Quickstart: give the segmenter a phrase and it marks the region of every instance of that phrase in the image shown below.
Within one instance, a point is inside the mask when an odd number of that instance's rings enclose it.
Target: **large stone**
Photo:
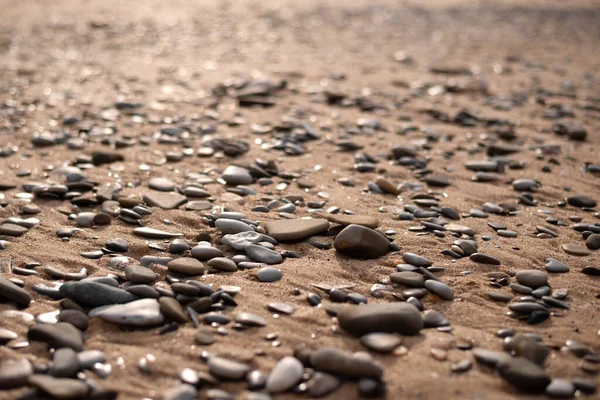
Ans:
[[[357,336],[361,336],[373,332],[396,332],[405,335],[413,335],[418,333],[423,327],[423,321],[418,309],[411,304],[397,302],[399,303],[372,304],[357,306],[345,306],[338,314],[338,320],[341,327],[348,332]]]
[[[378,227],[379,221],[377,218],[369,216],[354,215],[338,214],[327,214],[327,220],[334,223],[346,226],[352,224],[364,226],[368,228],[374,229]]]
[[[335,249],[340,252],[354,257],[365,258],[378,258],[388,253],[390,249],[390,243],[388,239],[380,233],[376,231],[360,225],[352,224],[343,229],[336,237],[334,243]]]
[[[97,282],[84,280],[76,282],[67,282],[60,287],[59,292],[64,296],[83,306],[96,307],[113,304],[122,304],[137,300],[137,297],[125,290]]]
[[[278,220],[266,222],[264,227],[269,235],[276,240],[284,242],[304,240],[306,238],[323,232],[329,229],[330,223],[324,219],[297,219],[293,220]]]

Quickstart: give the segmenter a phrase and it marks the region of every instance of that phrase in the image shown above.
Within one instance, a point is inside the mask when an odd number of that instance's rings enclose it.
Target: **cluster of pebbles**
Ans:
[[[531,333],[528,326],[548,326],[576,306],[566,287],[555,287],[553,280],[560,274],[577,274],[596,285],[599,281],[600,215],[595,209],[600,192],[593,186],[587,194],[568,193],[555,199],[542,181],[525,177],[528,165],[513,157],[526,150],[535,151],[539,160],[548,160],[542,171],[558,170],[560,147],[541,145],[529,150],[515,142],[514,124],[506,120],[488,118],[463,110],[453,116],[436,109],[427,110],[428,117],[455,127],[485,127],[492,133],[467,155],[461,169],[472,171],[473,184],[505,186],[513,192],[501,202],[484,202],[464,211],[444,190],[453,185],[456,168],[433,168],[430,150],[452,138],[417,126],[405,126],[395,133],[376,117],[358,119],[357,123],[344,126],[338,140],[323,137],[322,132],[299,112],[276,123],[250,126],[255,142],[219,135],[218,124],[199,124],[191,119],[150,120],[142,103],[122,100],[99,112],[98,118],[66,116],[59,123],[61,128],[35,134],[28,145],[3,147],[0,182],[3,221],[0,225],[0,297],[4,302],[0,320],[17,319],[23,321],[20,331],[0,327],[0,346],[4,347],[0,370],[0,389],[21,398],[110,399],[118,397],[119,390],[103,388],[102,381],[110,381],[114,365],[91,343],[102,331],[88,329],[97,319],[126,331],[139,330],[166,337],[181,329],[194,329],[195,344],[204,348],[196,369],[184,368],[171,374],[178,382],[160,390],[162,399],[233,399],[235,394],[221,386],[221,382],[240,382],[248,400],[265,400],[287,392],[314,399],[334,393],[346,382],[354,382],[361,397],[385,396],[386,380],[398,379],[397,372],[385,369],[379,359],[405,356],[410,349],[404,337],[426,335],[433,331],[453,336],[453,324],[441,310],[450,310],[454,301],[472,301],[460,279],[486,272],[490,283],[477,300],[503,305],[506,318],[518,320],[524,332],[498,327],[498,351],[469,342],[457,342],[462,360],[448,363],[449,348],[431,348],[431,357],[448,365],[448,374],[468,374],[476,362],[484,371],[495,372],[517,391],[564,398],[595,394],[600,358],[595,349],[573,339],[557,345],[546,333]],[[360,344],[361,352],[339,347],[297,343],[267,371],[257,368],[251,360],[239,360],[210,351],[212,345],[233,331],[266,330],[271,321],[265,314],[292,319],[299,308],[323,308],[322,318],[333,325],[332,334],[343,335]],[[366,269],[381,263],[388,269],[377,281],[354,285],[314,284],[312,291],[294,289],[289,299],[273,298],[262,310],[236,311],[249,294],[239,285],[212,285],[209,277],[241,274],[263,285],[277,285],[287,279],[286,260],[299,258],[319,282],[319,266],[311,265],[310,253],[325,251],[343,261],[353,259]],[[323,150],[353,154],[352,163],[341,168],[349,175],[336,181],[343,195],[351,190],[382,204],[377,213],[361,214],[334,205],[336,200],[307,170],[281,171],[278,162]],[[47,241],[93,240],[94,232],[117,226],[122,233],[79,255],[97,269],[60,264],[44,259],[13,266],[11,248],[17,242],[27,240],[28,232],[42,229]],[[294,92],[284,82],[260,79],[223,84],[213,89],[214,99],[229,98],[249,113],[259,113]],[[171,146],[156,166],[213,162],[220,167],[125,182],[117,178],[138,147]],[[520,235],[539,239],[540,246],[559,247],[565,259],[547,258],[545,266],[523,265],[506,267],[501,250],[487,255],[483,243],[512,239],[517,247]],[[382,108],[368,98],[330,91],[317,94],[314,100],[330,107],[357,108],[366,112]],[[44,168],[39,181],[28,180],[33,172],[8,165],[52,148],[60,166]],[[585,143],[588,133],[581,124],[558,122],[551,127],[556,140]],[[546,371],[547,360],[566,353],[578,358],[578,371],[556,376]],[[162,125],[154,135],[122,136],[118,124],[126,120]],[[403,246],[402,234],[438,240],[438,254]],[[386,154],[367,154],[364,142],[383,135],[395,142]],[[150,354],[136,361],[141,379],[152,379],[153,365],[161,361]],[[517,218],[538,208],[544,224],[522,228]],[[63,226],[53,230],[44,223],[44,215],[54,209],[61,213]],[[546,108],[546,119],[572,117],[568,112],[539,100]],[[49,349],[44,359],[27,354],[34,342],[41,342]],[[590,264],[576,271],[567,266],[569,257],[588,257]],[[56,310],[32,315],[27,309],[34,303],[51,304]],[[195,236],[182,232],[183,223],[155,215],[179,217],[184,214]],[[387,171],[397,168],[415,176],[401,182]],[[600,166],[586,162],[585,173],[596,180]],[[227,124],[247,128],[241,113]],[[456,263],[469,267],[458,273],[447,272]],[[487,220],[486,235],[472,221]],[[456,74],[454,70],[436,68],[435,74]],[[464,148],[442,153],[449,160]],[[265,335],[279,348],[276,333]],[[419,134],[418,145],[404,137]],[[140,164],[141,172],[153,169],[147,164]],[[247,159],[259,151],[264,158]],[[76,158],[61,158],[76,151]]]

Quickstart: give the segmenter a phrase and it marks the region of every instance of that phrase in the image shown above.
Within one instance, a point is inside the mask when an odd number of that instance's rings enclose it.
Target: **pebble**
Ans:
[[[366,227],[352,224],[344,228],[336,237],[334,241],[334,246],[337,251],[354,257],[365,258],[378,258],[388,253],[390,249],[390,242],[385,236],[376,231]]]
[[[146,284],[151,283],[157,279],[157,275],[149,268],[138,265],[129,265],[124,269],[125,275],[127,280],[135,283]]]
[[[195,342],[200,345],[210,345],[214,343],[214,336],[210,331],[202,330],[198,330],[195,335],[194,338],[195,338]]]
[[[304,366],[296,357],[287,356],[283,358],[276,364],[267,377],[265,385],[267,392],[272,393],[283,393],[293,388],[302,378],[304,370]]]
[[[205,261],[213,259],[213,258],[222,257],[223,255],[222,251],[217,248],[212,247],[209,243],[201,242],[196,246],[191,249],[191,254],[193,258],[201,261]]]
[[[282,278],[283,274],[282,271],[276,268],[270,267],[265,267],[260,269],[257,273],[257,278],[262,282],[273,282],[278,281]]]
[[[146,205],[150,207],[157,207],[166,210],[170,210],[175,209],[187,202],[187,198],[183,195],[175,192],[151,192],[143,195],[143,200]]]
[[[366,377],[373,378],[380,378],[383,373],[382,367],[370,358],[360,354],[354,354],[348,353],[333,347],[324,347],[313,351],[310,357],[310,362],[315,370],[332,374],[338,376],[353,378],[362,378]]]
[[[22,226],[10,223],[5,223],[0,225],[0,234],[3,235],[11,236],[16,237],[21,236],[27,232],[28,230],[27,228]]]
[[[77,353],[73,350],[69,348],[62,348],[55,350],[52,356],[52,365],[50,369],[50,374],[56,377],[70,378],[76,375],[80,368],[79,362],[77,357]]]
[[[16,333],[10,330],[3,328],[0,327],[0,345],[3,345],[17,338],[18,336]]]
[[[40,391],[47,394],[56,399],[80,399],[85,397],[89,390],[87,385],[83,380],[64,378],[57,378],[46,375],[35,374],[30,377],[29,382],[30,385],[36,388]]]
[[[547,284],[548,276],[546,272],[539,270],[521,270],[516,273],[515,277],[518,282],[523,285],[534,289],[538,288]]]
[[[23,306],[28,306],[32,299],[31,295],[28,292],[2,276],[0,276],[0,298],[5,298]]]
[[[6,390],[18,388],[27,385],[30,377],[35,372],[29,360],[23,358],[18,360],[3,360],[0,366],[0,390]]]
[[[28,331],[27,336],[29,340],[35,341],[39,341],[47,343],[48,347],[57,349],[65,347],[70,348],[76,351],[82,351],[84,342],[82,333],[71,324],[63,322],[59,322],[55,324],[43,324],[31,326]]]
[[[251,226],[241,221],[236,220],[232,219],[220,218],[215,221],[215,227],[224,234],[236,234],[242,232],[254,232],[254,228]]]
[[[62,322],[66,322],[71,324],[81,331],[85,331],[87,328],[89,323],[89,319],[87,315],[83,312],[79,310],[73,309],[62,309],[58,315],[58,321]]]
[[[421,288],[425,287],[425,277],[421,274],[416,272],[408,271],[403,271],[390,274],[390,281],[399,285],[407,286],[412,287]]]
[[[594,233],[590,235],[589,235],[586,240],[586,245],[588,249],[592,250],[596,250],[600,249],[600,234]]]
[[[310,396],[313,398],[318,398],[326,396],[336,391],[342,384],[342,380],[333,375],[327,373],[321,372],[315,372],[307,383]]]
[[[329,229],[330,223],[325,219],[293,219],[291,220],[278,220],[266,222],[264,226],[269,236],[278,241],[286,242],[302,240],[306,238],[323,232]]]
[[[584,195],[577,195],[575,196],[570,196],[566,199],[568,204],[575,207],[582,208],[592,208],[596,207],[597,203],[596,201]]]
[[[554,398],[569,398],[574,397],[576,389],[574,384],[570,381],[566,379],[556,378],[551,380],[551,382],[546,388],[546,394]]]
[[[236,381],[243,380],[251,369],[248,365],[235,361],[215,356],[210,358],[208,362],[208,367],[209,373],[218,379]]]
[[[205,271],[205,267],[203,263],[199,261],[195,258],[187,257],[181,257],[168,262],[167,267],[169,271],[180,273],[193,276],[202,275]]]
[[[449,286],[442,282],[430,279],[425,281],[424,285],[429,291],[437,295],[441,298],[445,300],[452,301],[454,300],[454,292]]]
[[[160,310],[164,316],[173,321],[179,323],[184,323],[188,322],[188,318],[180,303],[176,299],[171,297],[164,296],[160,297],[158,301],[160,306]]]
[[[470,255],[470,259],[474,262],[491,265],[500,265],[501,263],[499,260],[491,256],[480,253],[475,253]]]
[[[250,244],[244,248],[246,253],[252,260],[266,264],[270,265],[273,264],[277,264],[282,262],[282,256],[277,252],[269,249],[260,245]]]
[[[70,299],[83,306],[97,307],[107,305],[128,303],[138,298],[125,290],[89,280],[84,280],[77,282],[68,282],[59,287],[59,291],[62,295]]]
[[[390,353],[395,349],[402,343],[402,339],[400,336],[390,333],[377,332],[373,332],[360,337],[360,342],[366,347],[371,350],[382,353]]]
[[[194,400],[198,398],[198,394],[197,389],[193,386],[189,384],[185,383],[180,383],[168,389],[162,393],[161,400]]]
[[[207,263],[208,266],[215,269],[226,272],[232,272],[237,271],[238,268],[236,263],[232,260],[225,257],[217,257],[210,259]]]
[[[148,181],[148,186],[152,189],[165,192],[169,192],[174,190],[176,186],[174,182],[169,179],[165,178],[153,178]]]
[[[161,312],[161,308],[159,302],[155,299],[141,299],[125,304],[121,304],[101,307],[93,309],[90,313],[90,317],[98,317],[108,322],[114,323],[118,325],[123,325],[139,327],[150,327],[159,325],[164,323],[164,317]]]
[[[518,357],[500,361],[497,368],[501,377],[521,391],[529,393],[538,393],[542,392],[547,388],[551,381],[544,369],[535,363],[525,358]]]
[[[570,271],[569,267],[567,266],[563,263],[553,258],[548,258],[547,261],[547,265],[546,263],[545,268],[548,272],[557,273],[565,273]]]
[[[223,172],[221,177],[227,184],[232,185],[244,185],[249,184],[253,182],[253,177],[247,169],[233,165],[229,165]]]
[[[426,258],[416,254],[412,253],[404,253],[402,256],[403,260],[407,263],[413,265],[417,267],[427,267],[432,266],[433,262]]]
[[[350,333],[356,336],[360,336],[374,332],[384,332],[399,333],[405,335],[413,335],[418,333],[423,327],[423,321],[418,309],[409,304],[403,303],[388,303],[386,304],[369,304],[358,306],[347,306],[341,309],[337,316],[341,328]]]
[[[592,254],[592,252],[588,249],[578,244],[566,243],[561,245],[562,250],[568,254],[575,256],[588,256]]]
[[[136,228],[133,230],[133,234],[143,237],[153,239],[170,239],[179,237],[184,235],[177,233],[173,233],[156,229],[144,227]]]

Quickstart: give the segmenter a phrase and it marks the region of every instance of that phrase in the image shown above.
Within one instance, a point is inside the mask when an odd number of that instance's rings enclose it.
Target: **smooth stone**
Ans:
[[[50,374],[56,377],[70,378],[76,375],[80,368],[79,362],[77,357],[77,353],[73,350],[69,348],[62,348],[55,350],[52,356],[53,361],[50,370]]]
[[[551,384],[546,387],[546,394],[551,397],[558,398],[572,398],[575,394],[576,388],[574,384],[570,381],[566,379],[556,378],[551,380]]]
[[[143,227],[133,229],[133,234],[139,236],[152,239],[170,239],[179,237],[184,235],[180,233],[173,233],[151,228]]]
[[[108,322],[114,323],[118,325],[136,326],[145,327],[156,326],[164,323],[164,317],[161,312],[159,302],[155,299],[142,299],[128,303],[102,307],[94,309],[90,312],[90,317],[98,317]]]
[[[57,349],[65,347],[70,348],[76,351],[82,351],[84,342],[83,336],[81,332],[71,324],[62,322],[59,322],[55,324],[41,324],[30,327],[27,336],[30,341],[39,341],[47,343],[48,347]]]
[[[210,345],[214,343],[214,336],[211,331],[202,330],[198,330],[195,335],[194,338],[195,338],[195,342],[200,345]]]
[[[294,313],[296,309],[294,306],[288,304],[282,303],[269,303],[268,307],[267,307],[269,311],[280,314],[290,315]]]
[[[244,250],[247,245],[259,243],[262,239],[263,235],[257,232],[253,231],[247,231],[234,234],[229,234],[225,235],[222,239],[222,243],[228,245],[236,250],[240,251]]]
[[[315,372],[307,383],[310,396],[313,398],[318,398],[326,396],[331,393],[337,390],[342,384],[342,380],[333,375],[327,373],[321,372]]]
[[[382,353],[390,353],[402,343],[402,338],[399,336],[391,333],[377,332],[373,332],[360,337],[360,342],[366,347],[371,350]]]
[[[159,298],[160,309],[163,314],[164,315],[171,320],[178,323],[184,323],[188,322],[188,318],[180,303],[176,299],[171,297],[164,296]]]
[[[383,368],[371,359],[359,354],[348,353],[336,348],[330,347],[324,347],[316,350],[310,355],[310,361],[312,366],[315,370],[349,378],[361,378],[365,377],[376,378],[380,378],[383,373]]]
[[[423,321],[418,309],[412,305],[398,302],[399,303],[375,304],[371,304],[356,306],[347,306],[341,309],[337,316],[341,328],[350,333],[356,336],[360,336],[374,332],[396,332],[405,335],[413,335],[418,333],[423,327]]]
[[[105,356],[103,352],[99,350],[84,350],[84,351],[77,353],[77,357],[79,365],[83,369],[90,369],[97,363],[105,363]]]
[[[434,310],[429,309],[425,311],[422,316],[425,329],[426,328],[436,328],[444,326],[448,326],[451,324],[448,320],[441,312]]]
[[[494,301],[502,302],[506,302],[506,303],[511,301],[513,297],[511,295],[498,292],[485,292],[485,295],[490,299]]]
[[[25,290],[2,276],[0,276],[0,298],[5,298],[23,306],[28,306],[32,299],[31,295]]]
[[[252,244],[245,247],[245,252],[252,260],[270,265],[277,264],[282,262],[282,258],[281,254],[277,252],[256,244]]]
[[[516,273],[515,277],[518,283],[531,288],[534,289],[538,288],[547,284],[548,276],[546,272],[539,270],[521,270]]]
[[[88,386],[83,380],[64,378],[57,378],[46,375],[35,374],[30,377],[29,384],[42,392],[51,396],[52,398],[64,400],[71,399],[81,399],[85,397],[89,390]]]
[[[586,240],[586,244],[587,248],[592,250],[596,250],[600,249],[600,234],[594,233],[590,235],[589,235]]]
[[[437,295],[441,298],[445,300],[452,301],[454,300],[454,292],[449,286],[442,282],[430,279],[425,282],[425,287],[431,292]]]
[[[128,251],[128,244],[126,240],[120,238],[116,238],[114,239],[110,239],[106,241],[105,245],[106,249],[107,249],[114,252],[123,253]]]
[[[592,276],[600,276],[600,268],[592,266],[587,266],[583,268],[581,272],[587,275]]]
[[[497,368],[502,378],[521,391],[529,393],[539,393],[545,390],[551,381],[544,369],[535,363],[525,358],[519,357],[515,357],[500,362]]]
[[[58,315],[57,320],[61,322],[65,322],[71,324],[81,331],[85,331],[87,328],[89,323],[89,319],[87,315],[83,312],[79,310],[73,309],[62,309]]]
[[[27,228],[22,226],[10,223],[5,223],[1,225],[0,226],[0,235],[3,235],[16,237],[21,236],[27,232],[28,230]]]
[[[176,186],[175,182],[171,181],[170,179],[164,178],[153,178],[148,181],[148,186],[152,189],[160,191],[169,192],[174,190]]]
[[[145,267],[149,268],[156,264],[159,265],[166,266],[169,262],[173,261],[173,258],[169,257],[144,256],[140,259],[140,264]]]
[[[68,282],[64,284],[59,288],[59,293],[81,305],[86,306],[95,307],[113,304],[121,304],[131,302],[138,298],[125,290],[93,281],[84,280],[76,282]]]
[[[334,246],[337,251],[354,257],[363,258],[377,258],[387,254],[390,250],[390,243],[388,239],[378,232],[360,225],[351,224],[344,228],[336,237],[334,241]]]
[[[548,272],[557,273],[565,273],[570,271],[569,267],[567,266],[563,263],[553,258],[548,258],[547,261],[547,265],[546,263],[545,268]]]
[[[264,317],[254,313],[243,312],[238,314],[237,314],[235,318],[235,322],[246,326],[255,327],[263,327],[267,326],[267,322]]]
[[[215,221],[215,227],[224,234],[236,234],[242,232],[254,232],[254,228],[248,224],[238,220],[221,218]]]
[[[588,249],[578,244],[568,243],[566,243],[561,245],[562,250],[566,252],[568,254],[575,256],[588,256],[592,254],[592,252]]]
[[[170,243],[169,247],[169,251],[174,254],[179,254],[191,249],[191,246],[184,240],[186,239],[175,239]]]
[[[6,390],[18,388],[27,385],[29,377],[34,373],[33,367],[29,360],[24,358],[17,360],[4,360],[0,365],[0,390]]]
[[[262,282],[273,282],[278,281],[282,278],[283,274],[282,271],[276,268],[270,267],[265,267],[260,269],[257,273],[257,278]]]
[[[330,222],[338,224],[345,226],[354,224],[355,225],[360,225],[369,228],[374,229],[379,226],[379,221],[377,218],[369,216],[352,215],[340,214],[328,214],[326,219]]]
[[[168,263],[167,267],[170,271],[184,274],[193,276],[202,275],[205,271],[205,267],[203,263],[194,258],[188,257],[183,257],[172,260]]]
[[[237,271],[238,268],[236,263],[232,260],[228,258],[224,257],[217,257],[210,259],[207,263],[208,266],[215,269],[226,272],[232,272]]]
[[[395,272],[390,275],[390,280],[394,283],[400,285],[412,287],[421,288],[425,287],[425,277],[421,274],[416,272],[410,271],[402,271],[400,272]]]
[[[504,340],[504,349],[515,356],[526,358],[541,366],[542,366],[547,358],[550,354],[551,350],[533,338],[529,336],[521,334],[517,334]]]
[[[233,165],[229,165],[223,172],[221,177],[227,184],[232,185],[244,185],[249,184],[253,182],[253,178],[249,170]]]
[[[470,259],[474,262],[483,264],[496,265],[500,265],[501,263],[500,261],[495,258],[491,256],[480,253],[475,253],[470,255]]]
[[[426,258],[422,256],[412,253],[404,253],[402,256],[403,260],[407,263],[413,265],[417,267],[425,267],[425,268],[430,266],[434,263],[433,262]]]
[[[187,198],[183,195],[175,192],[151,192],[143,195],[143,200],[146,205],[150,207],[158,207],[162,209],[169,210],[175,209],[187,202]]]
[[[296,357],[287,356],[283,358],[276,364],[267,377],[265,385],[267,392],[272,393],[282,393],[288,391],[298,383],[302,378],[304,370],[304,366]]]
[[[0,327],[0,345],[3,345],[17,338],[18,334],[10,330]]]
[[[161,399],[164,400],[196,400],[198,397],[198,392],[196,388],[190,384],[185,383],[181,383],[168,389],[162,394]]]
[[[266,222],[264,226],[269,236],[278,241],[286,242],[289,241],[298,241],[323,232],[329,229],[330,223],[325,219],[295,219],[293,220],[278,220]]]
[[[157,278],[157,274],[156,274],[150,269],[146,267],[139,265],[130,265],[125,268],[125,275],[127,280],[135,283],[146,284],[154,282]]]
[[[516,303],[512,303],[508,306],[510,310],[515,312],[515,313],[528,315],[534,312],[547,312],[547,307],[544,306],[538,303],[532,302],[518,302]]]
[[[512,358],[508,353],[504,352],[491,350],[483,348],[474,348],[472,351],[474,357],[477,363],[488,366],[488,367],[497,368],[498,365],[503,362],[512,359]]]
[[[197,245],[191,249],[191,254],[193,258],[201,261],[205,261],[213,259],[213,258],[222,257],[223,255],[222,251],[209,245]]]
[[[209,373],[218,379],[237,381],[245,379],[246,376],[251,369],[251,367],[245,364],[224,358],[215,356],[210,358],[208,362],[208,367]]]
[[[597,203],[596,201],[586,196],[582,195],[577,195],[575,196],[571,196],[566,199],[568,204],[575,207],[584,208],[592,208],[596,207]]]
[[[471,228],[467,226],[452,223],[445,226],[446,230],[450,232],[455,233],[463,234],[469,236],[474,236],[476,232]]]

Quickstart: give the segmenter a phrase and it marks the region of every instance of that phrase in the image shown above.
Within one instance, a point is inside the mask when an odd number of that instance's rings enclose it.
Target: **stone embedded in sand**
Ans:
[[[59,292],[64,296],[83,306],[95,307],[113,304],[122,304],[137,300],[137,297],[123,289],[92,281],[85,280],[76,282],[67,282],[60,287]]]
[[[282,271],[276,268],[270,267],[265,267],[260,269],[257,273],[257,278],[262,282],[273,282],[278,281],[282,278],[283,274]]]
[[[418,333],[423,327],[423,323],[421,315],[416,307],[406,303],[389,303],[385,304],[372,304],[356,306],[345,306],[338,314],[338,320],[341,327],[345,330],[354,335],[359,336],[373,332],[395,332],[406,335],[413,335]]]
[[[546,272],[539,270],[521,270],[516,273],[516,280],[521,284],[534,289],[538,288],[547,284],[548,276]]]
[[[276,364],[267,377],[265,385],[267,392],[272,393],[282,393],[288,391],[300,381],[304,372],[304,365],[295,357],[288,356],[283,358]]]
[[[39,341],[47,343],[48,347],[57,349],[67,347],[79,352],[83,350],[83,346],[84,342],[82,333],[70,323],[59,322],[55,324],[43,324],[30,327],[27,336],[29,340],[35,341]]]
[[[90,311],[90,317],[98,317],[106,321],[120,325],[147,327],[161,325],[164,321],[164,317],[161,312],[159,302],[155,299],[141,299],[126,304],[122,304],[100,307]]]
[[[229,380],[235,381],[236,380],[243,380],[251,369],[251,367],[246,364],[216,356],[210,358],[208,362],[208,367],[209,373],[218,379]]]
[[[500,361],[497,367],[501,377],[518,389],[524,392],[533,393],[539,393],[544,391],[551,381],[544,369],[528,359],[520,357],[516,357]]]
[[[205,267],[203,263],[194,258],[188,257],[181,257],[171,261],[167,264],[167,268],[171,271],[185,274],[190,275],[201,275],[205,272]]]
[[[325,372],[340,376],[351,378],[360,378],[365,377],[380,378],[383,374],[383,368],[367,355],[349,353],[333,347],[324,347],[314,351],[310,356],[310,361],[313,368],[318,371]]]
[[[591,208],[596,207],[597,203],[596,201],[587,196],[583,195],[574,195],[576,196],[571,196],[566,199],[568,204],[575,207],[584,208]]]
[[[592,252],[587,248],[581,245],[577,244],[570,243],[566,243],[561,245],[561,248],[568,254],[575,256],[588,256],[592,254]]]
[[[10,223],[5,223],[1,225],[0,226],[0,234],[3,235],[12,236],[14,237],[21,236],[27,232],[28,230],[27,228],[22,226]]]
[[[2,276],[0,276],[0,298],[4,298],[15,302],[20,305],[24,306],[28,306],[32,299],[31,295],[25,290]]]
[[[352,224],[343,229],[336,237],[334,241],[334,247],[340,252],[354,257],[365,258],[378,258],[388,253],[390,249],[390,243],[388,239],[380,233],[376,231],[360,225]]]
[[[421,288],[424,287],[425,281],[425,277],[421,274],[416,272],[410,271],[401,271],[399,272],[395,272],[390,275],[391,282],[401,285],[405,286]]]
[[[167,210],[175,209],[187,202],[187,198],[179,193],[173,192],[151,192],[143,195],[143,201],[150,207],[158,207]]]
[[[377,218],[369,216],[354,215],[338,214],[328,214],[326,219],[330,222],[338,224],[345,226],[353,224],[362,226],[373,229],[377,228],[379,224],[379,220]]]
[[[366,347],[371,350],[382,353],[390,353],[402,343],[402,337],[395,334],[380,332],[373,332],[360,337],[360,342]]]
[[[278,220],[266,222],[264,226],[268,234],[277,241],[287,242],[285,241],[298,241],[323,232],[329,229],[330,223],[324,219],[297,219],[293,220]]]
[[[33,374],[34,370],[29,360],[24,358],[17,360],[4,360],[0,365],[0,390],[6,390],[18,388],[27,385],[29,377]]]
[[[184,236],[180,233],[173,233],[152,228],[143,227],[133,229],[133,234],[139,236],[152,239],[170,239],[182,236]]]

